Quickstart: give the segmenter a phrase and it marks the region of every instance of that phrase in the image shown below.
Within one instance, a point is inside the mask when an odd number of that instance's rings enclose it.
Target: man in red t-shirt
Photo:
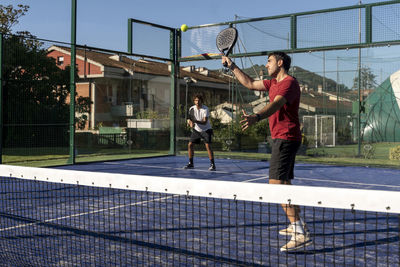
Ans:
[[[291,62],[291,58],[285,52],[273,52],[268,55],[268,60],[266,67],[271,80],[254,80],[242,71],[228,57],[222,56],[222,63],[227,65],[241,84],[251,90],[266,91],[269,93],[270,102],[257,114],[249,115],[243,111],[242,130],[246,130],[250,126],[263,119],[268,117],[272,140],[272,149],[269,173],[269,183],[290,185],[291,181],[294,177],[294,167],[296,154],[301,142],[301,135],[298,114],[300,99],[300,88],[296,79],[288,74]],[[290,222],[289,227],[278,232],[283,235],[292,235],[290,240],[285,246],[281,247],[281,251],[291,251],[311,244],[312,242],[308,231],[304,222],[300,217],[300,211],[298,206],[294,205],[281,204]]]

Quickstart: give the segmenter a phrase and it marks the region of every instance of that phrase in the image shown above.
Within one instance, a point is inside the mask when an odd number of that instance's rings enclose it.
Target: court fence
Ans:
[[[383,165],[396,165],[389,158],[389,150],[400,143],[400,89],[399,82],[400,58],[393,56],[399,54],[400,26],[397,19],[400,13],[398,0],[268,17],[245,19],[237,16],[231,21],[190,27],[187,31],[130,18],[128,22],[128,51],[117,51],[76,44],[76,5],[72,5],[71,31],[72,37],[69,43],[20,36],[1,34],[0,65],[1,159],[2,163],[59,165],[96,160],[168,155],[186,155],[189,132],[186,123],[186,111],[192,105],[191,96],[201,92],[211,112],[211,120],[214,130],[214,148],[217,156],[227,153],[255,153],[268,150],[269,142],[268,122],[264,121],[243,133],[240,128],[240,116],[243,109],[251,114],[259,111],[270,99],[265,92],[252,92],[241,86],[231,73],[221,66],[215,44],[215,38],[219,31],[227,27],[236,27],[239,33],[238,42],[231,56],[238,66],[255,79],[269,78],[264,65],[269,51],[281,50],[292,56],[292,66],[289,73],[298,79],[301,88],[300,119],[304,135],[301,153],[304,160],[344,158],[350,160],[364,158],[366,145],[371,147],[368,158]],[[154,47],[145,43],[153,39]],[[204,150],[202,145],[195,150]]]

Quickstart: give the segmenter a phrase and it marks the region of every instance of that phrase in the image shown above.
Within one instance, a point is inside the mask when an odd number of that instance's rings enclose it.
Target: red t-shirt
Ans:
[[[301,136],[299,118],[298,113],[299,109],[300,97],[300,88],[298,83],[296,79],[292,76],[288,76],[278,83],[276,79],[268,80],[264,80],[264,85],[266,89],[269,93],[270,102],[274,101],[275,97],[278,95],[282,96],[288,101],[284,106],[269,117],[269,124],[271,135],[273,139],[281,139],[290,140],[301,141]]]

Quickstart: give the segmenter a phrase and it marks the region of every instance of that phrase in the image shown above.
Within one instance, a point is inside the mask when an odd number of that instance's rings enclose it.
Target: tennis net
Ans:
[[[392,266],[400,264],[399,230],[400,192],[318,187],[292,186],[147,176],[37,168],[0,165],[0,266],[300,266],[347,266]],[[281,252],[280,248],[288,242],[291,236],[279,235],[279,230],[286,228],[289,222],[279,203],[300,205],[301,214],[310,232],[312,244],[291,252]]]

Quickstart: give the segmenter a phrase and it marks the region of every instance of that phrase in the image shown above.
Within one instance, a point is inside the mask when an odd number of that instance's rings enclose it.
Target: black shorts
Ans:
[[[272,150],[270,162],[269,175],[269,179],[284,180],[289,180],[294,178],[294,170],[295,160],[296,154],[301,144],[301,141],[292,141],[280,139],[273,139],[272,142],[272,147],[271,145]]]
[[[212,140],[213,130],[211,129],[209,129],[205,131],[199,132],[193,129],[193,130],[190,137],[190,142],[197,144],[199,144],[201,139],[203,139],[205,143],[210,144],[211,144]]]

